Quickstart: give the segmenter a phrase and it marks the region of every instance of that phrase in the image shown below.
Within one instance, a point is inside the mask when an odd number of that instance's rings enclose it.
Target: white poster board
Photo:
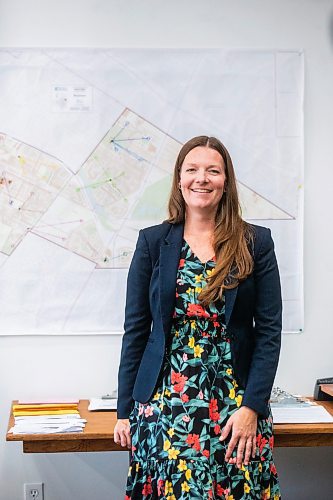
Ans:
[[[303,326],[302,240],[303,146],[303,53],[299,51],[255,51],[203,49],[1,49],[0,55],[0,286],[1,334],[122,333],[127,270],[135,247],[138,229],[161,222],[166,216],[166,206],[175,158],[182,144],[194,135],[215,135],[226,145],[233,159],[245,219],[272,229],[282,279],[285,331],[301,331]]]

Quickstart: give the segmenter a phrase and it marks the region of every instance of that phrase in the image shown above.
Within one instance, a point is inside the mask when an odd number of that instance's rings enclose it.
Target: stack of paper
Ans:
[[[13,412],[15,424],[9,431],[15,434],[42,434],[72,432],[82,432],[87,420],[81,418],[78,409],[78,401],[66,402],[59,402],[55,401],[46,403],[38,402],[21,402],[13,405]]]
[[[275,423],[333,423],[333,416],[323,407],[319,405],[313,404],[307,404],[309,405],[297,406],[293,406],[281,405],[281,408],[277,405],[272,407],[273,419]]]
[[[271,394],[270,403],[274,423],[333,423],[333,416],[322,406],[299,395],[292,394],[278,387],[274,387]]]
[[[105,397],[103,398],[91,398],[90,401],[88,408],[89,411],[102,411],[113,410],[117,409],[117,399],[115,398],[109,397]]]

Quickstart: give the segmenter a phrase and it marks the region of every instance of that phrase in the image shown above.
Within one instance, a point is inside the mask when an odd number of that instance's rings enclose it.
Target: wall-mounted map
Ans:
[[[7,49],[0,51],[0,209],[0,305],[2,312],[1,333],[49,333],[118,332],[122,330],[126,277],[140,228],[161,222],[166,216],[166,207],[175,159],[182,144],[193,135],[215,135],[225,143],[233,157],[244,219],[272,228],[282,277],[284,305],[284,330],[299,332],[302,328],[302,144],[303,56],[301,52],[260,52],[256,51],[119,49],[109,50],[59,49]]]

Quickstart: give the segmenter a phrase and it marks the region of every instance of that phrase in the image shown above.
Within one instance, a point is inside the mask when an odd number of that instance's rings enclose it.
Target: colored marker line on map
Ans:
[[[58,239],[62,241],[66,241],[66,237],[61,236],[50,233],[43,231],[41,231],[37,228],[28,229],[29,230],[33,233],[37,232],[36,233],[37,236],[44,236],[49,238],[50,237],[53,239]]]
[[[23,206],[19,207],[18,206],[18,211],[23,211],[35,213],[41,213],[39,214],[43,213],[43,210],[32,209],[24,208],[23,207]]]
[[[17,157],[21,166],[24,166],[26,162],[25,158],[23,156],[19,155]]]
[[[118,140],[112,139],[111,139],[110,143],[114,142],[119,143],[119,142],[136,141],[150,141],[151,139],[151,137],[149,136],[142,136],[144,137],[135,138],[117,139]]]
[[[111,142],[121,134],[124,130],[130,123],[127,119],[124,124],[120,129],[118,132],[110,142]]]
[[[123,146],[117,141],[113,140],[112,143],[114,146],[116,151],[118,149],[123,151],[127,153],[134,158],[139,161],[147,161],[145,158],[130,150],[130,149]]]
[[[112,183],[114,179],[110,178],[108,179],[94,183],[90,184],[80,187],[76,188],[76,192],[78,192],[84,189],[90,188],[94,188],[93,189],[101,185],[107,184],[108,183]]]
[[[21,206],[22,207],[18,207],[18,211],[27,211],[35,213],[43,213],[43,210],[33,209],[25,208],[25,206],[34,195],[35,193],[32,191],[29,196],[23,203]]]
[[[115,181],[125,174],[125,172],[122,172],[118,174],[114,179],[110,178],[106,180],[90,184],[80,187],[76,188],[76,192],[78,192],[84,189],[86,189],[90,188],[94,189],[102,185],[104,185],[108,183],[111,183],[112,188],[120,194],[122,194],[121,192],[115,183]]]
[[[123,251],[122,253],[118,255],[111,258],[111,259],[106,257],[107,261],[119,259],[120,258],[129,256],[129,255],[134,252],[132,251]],[[106,262],[105,258],[104,261]]]

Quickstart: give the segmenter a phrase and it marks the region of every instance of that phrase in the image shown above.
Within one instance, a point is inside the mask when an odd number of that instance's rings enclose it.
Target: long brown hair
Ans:
[[[197,136],[185,143],[179,153],[175,165],[171,191],[168,206],[169,215],[168,223],[185,223],[186,206],[183,196],[179,187],[181,167],[187,154],[193,149],[198,146],[211,148],[219,152],[223,159],[226,178],[226,189],[219,203],[216,213],[213,237],[213,245],[216,261],[215,269],[209,279],[207,285],[200,294],[199,298],[204,306],[222,297],[223,290],[236,287],[240,281],[245,279],[253,271],[253,259],[250,248],[253,242],[253,231],[250,225],[242,219],[234,170],[231,158],[225,146],[215,137]]]

